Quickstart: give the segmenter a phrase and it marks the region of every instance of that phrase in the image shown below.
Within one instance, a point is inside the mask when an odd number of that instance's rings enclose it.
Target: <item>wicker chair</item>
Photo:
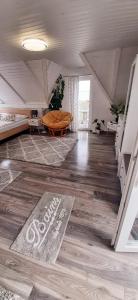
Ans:
[[[51,111],[49,112],[41,118],[41,121],[43,125],[47,127],[50,135],[54,136],[57,134],[55,133],[60,133],[61,136],[66,133],[67,129],[72,121],[73,119],[73,118],[71,114],[72,113],[56,110],[55,111]]]

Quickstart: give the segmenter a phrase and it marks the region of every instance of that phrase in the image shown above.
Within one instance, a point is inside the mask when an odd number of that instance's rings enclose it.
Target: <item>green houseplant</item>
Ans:
[[[125,104],[124,103],[120,103],[118,104],[112,104],[110,108],[111,113],[114,115],[115,115],[115,120],[117,124],[118,120],[120,114],[124,114],[125,106]]]
[[[61,74],[60,74],[56,81],[55,87],[53,88],[52,92],[52,96],[50,101],[49,108],[51,110],[60,110],[58,109],[62,108],[62,101],[64,97],[64,94],[65,82]]]

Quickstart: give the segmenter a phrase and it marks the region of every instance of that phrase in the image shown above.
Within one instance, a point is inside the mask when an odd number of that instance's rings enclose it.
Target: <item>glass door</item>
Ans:
[[[90,80],[86,79],[80,79],[79,82],[79,90],[78,107],[78,116],[79,130],[88,130],[89,124],[89,110],[90,92]]]

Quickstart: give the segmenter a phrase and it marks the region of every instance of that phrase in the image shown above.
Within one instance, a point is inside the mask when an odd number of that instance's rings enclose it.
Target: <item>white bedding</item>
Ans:
[[[28,124],[28,119],[25,118],[25,119],[17,121],[6,121],[0,120],[0,133],[5,132],[8,130],[18,127],[21,125]]]

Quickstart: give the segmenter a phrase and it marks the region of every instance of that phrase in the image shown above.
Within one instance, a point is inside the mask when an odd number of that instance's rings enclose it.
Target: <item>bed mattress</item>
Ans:
[[[22,125],[27,124],[28,124],[28,119],[21,119],[23,120],[13,121],[6,121],[0,120],[0,133],[2,133],[14,128],[16,128]]]

